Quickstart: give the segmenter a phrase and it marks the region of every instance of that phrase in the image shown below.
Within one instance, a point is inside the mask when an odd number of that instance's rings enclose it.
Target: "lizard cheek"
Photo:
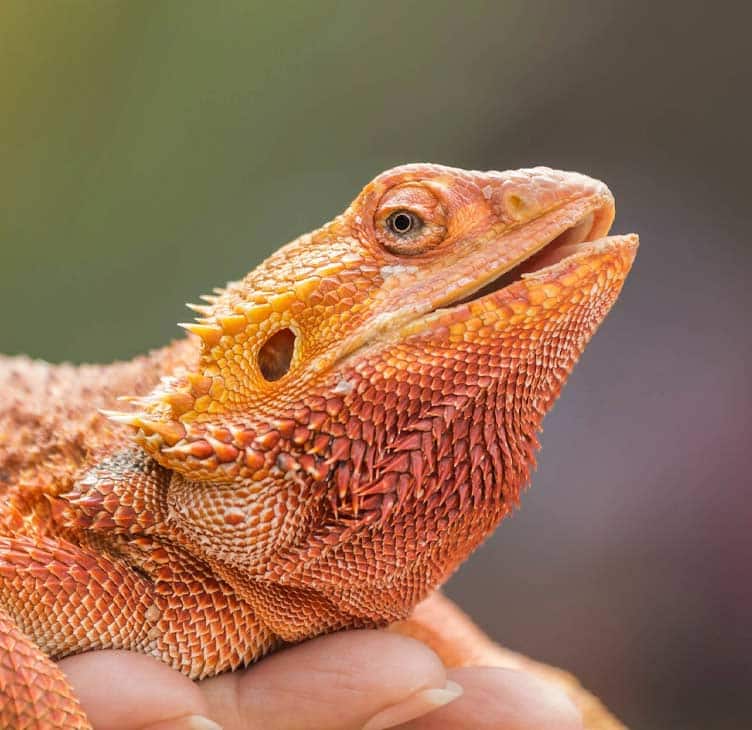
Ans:
[[[289,328],[284,328],[271,336],[261,347],[258,354],[258,363],[260,371],[265,380],[272,382],[280,379],[289,371],[295,349],[296,337],[295,333]]]

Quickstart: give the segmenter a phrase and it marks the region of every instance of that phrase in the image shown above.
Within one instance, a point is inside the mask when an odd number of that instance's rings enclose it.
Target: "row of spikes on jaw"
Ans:
[[[225,288],[215,288],[212,295],[200,295],[205,304],[186,304],[198,316],[195,321],[178,324],[201,341],[201,352],[195,371],[183,372],[162,378],[158,386],[146,396],[124,396],[119,399],[139,409],[132,411],[101,410],[103,415],[114,422],[130,426],[137,430],[137,440],[151,453],[172,451],[175,456],[208,458],[206,431],[211,427],[206,421],[217,422],[225,409],[222,399],[223,387],[216,361],[225,337],[234,338],[253,326],[260,326],[269,318],[290,310],[297,304],[305,306],[324,278],[336,275],[352,262],[353,256],[346,254],[337,261],[323,261],[309,270],[307,276],[292,283],[289,290],[280,293],[253,287],[247,279],[228,283]],[[237,449],[228,448],[226,434],[224,440],[210,438],[209,442],[220,463],[227,463],[236,455]],[[249,454],[251,465],[257,461]]]
[[[225,335],[234,337],[252,323],[258,323],[267,318],[272,311],[278,311],[289,305],[290,295],[286,293],[270,297],[263,294],[251,296],[249,301],[242,293],[242,282],[231,282],[224,288],[215,288],[213,294],[199,297],[207,304],[186,303],[187,307],[199,315],[193,322],[177,323],[180,327],[199,338],[202,346],[196,372],[181,372],[172,376],[164,376],[152,392],[144,396],[122,396],[118,399],[139,409],[134,411],[100,410],[103,415],[114,422],[131,426],[140,431],[141,440],[156,450],[163,446],[171,447],[186,437],[186,427],[194,420],[197,404],[201,412],[221,414],[221,405],[214,378],[218,373],[212,353]],[[298,293],[305,293],[305,281],[298,289]]]
[[[138,430],[145,445],[158,449],[164,445],[172,447],[186,436],[186,429],[180,417],[192,410],[197,399],[208,394],[211,387],[210,377],[205,374],[207,355],[220,341],[222,335],[236,332],[239,325],[245,326],[246,318],[239,313],[225,311],[221,316],[218,311],[222,299],[228,295],[228,291],[239,286],[241,282],[231,282],[224,288],[215,288],[212,294],[199,295],[205,304],[186,303],[187,307],[198,315],[193,322],[182,322],[177,325],[200,339],[202,351],[196,372],[180,372],[172,376],[163,376],[157,386],[146,396],[119,396],[119,401],[128,403],[138,409],[134,411],[100,410],[101,414],[113,422],[130,426]],[[265,302],[249,304],[248,311],[266,306]]]

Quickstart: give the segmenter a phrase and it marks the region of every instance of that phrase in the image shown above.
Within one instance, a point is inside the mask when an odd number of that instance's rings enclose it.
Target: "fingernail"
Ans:
[[[363,730],[387,730],[445,705],[461,696],[463,692],[462,687],[454,681],[448,680],[444,688],[434,688],[419,691],[401,702],[395,705],[386,708],[375,715],[363,726]]]
[[[141,729],[142,730],[222,730],[221,726],[206,717],[198,715],[191,715],[162,721]]]
[[[222,726],[203,716],[197,715],[193,715],[186,718],[187,722],[185,726],[185,730],[222,730]]]

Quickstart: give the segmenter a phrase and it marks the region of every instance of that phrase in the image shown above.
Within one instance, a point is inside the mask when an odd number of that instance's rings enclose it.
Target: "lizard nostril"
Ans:
[[[289,371],[294,352],[296,337],[295,333],[289,328],[285,328],[272,335],[259,350],[258,357],[259,368],[263,377],[268,381],[275,381],[280,379]]]
[[[523,197],[518,194],[513,193],[506,195],[504,200],[507,210],[513,218],[518,220],[523,218],[526,212],[530,207],[530,206]]]

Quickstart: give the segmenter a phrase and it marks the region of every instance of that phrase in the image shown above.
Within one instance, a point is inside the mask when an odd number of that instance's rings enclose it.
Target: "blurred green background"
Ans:
[[[589,2],[318,2],[314,3],[5,1],[0,6],[0,351],[77,362],[127,358],[179,335],[174,323],[189,316],[181,303],[241,275],[279,245],[340,212],[364,183],[384,168],[407,161],[428,161],[493,170],[541,164],[587,172],[609,182],[619,207],[616,231],[639,231],[644,242],[624,296],[580,363],[560,404],[547,421],[540,470],[521,508],[453,579],[448,590],[498,641],[573,671],[633,728],[742,730],[750,724],[749,659],[752,555],[748,465],[750,382],[749,112],[748,21],[740,4]]]

